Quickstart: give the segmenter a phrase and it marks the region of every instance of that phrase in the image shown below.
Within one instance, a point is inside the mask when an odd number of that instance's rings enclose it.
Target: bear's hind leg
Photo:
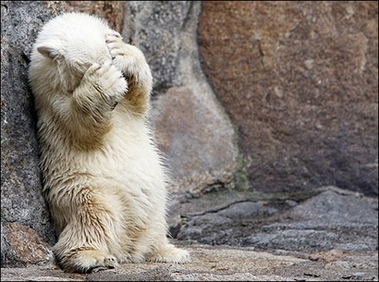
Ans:
[[[109,268],[114,268],[118,266],[117,258],[113,254],[119,247],[118,235],[120,232],[120,220],[117,216],[117,202],[110,199],[106,199],[89,188],[85,189],[78,189],[79,193],[75,193],[76,202],[64,207],[72,212],[71,213],[67,224],[63,229],[56,244],[53,249],[59,265],[67,272],[74,272],[85,273],[102,270]],[[63,215],[61,214],[55,214],[55,218]]]
[[[95,272],[112,268],[118,267],[117,259],[113,256],[96,249],[84,248],[77,248],[65,253],[63,257],[62,256],[58,263],[66,272],[71,272],[86,273]]]

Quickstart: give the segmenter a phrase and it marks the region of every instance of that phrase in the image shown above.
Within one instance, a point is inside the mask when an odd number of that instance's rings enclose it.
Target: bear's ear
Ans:
[[[44,44],[37,47],[38,52],[47,57],[53,59],[57,59],[62,56],[62,55],[58,48],[49,44]]]

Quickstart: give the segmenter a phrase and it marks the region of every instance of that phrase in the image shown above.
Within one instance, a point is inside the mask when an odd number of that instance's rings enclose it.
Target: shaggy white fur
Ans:
[[[35,103],[38,116],[38,134],[41,151],[41,164],[44,186],[43,192],[49,206],[59,238],[53,250],[58,262],[66,272],[87,272],[115,267],[121,262],[141,262],[145,260],[160,262],[184,263],[190,261],[189,253],[170,244],[167,238],[166,210],[167,194],[166,189],[167,177],[147,122],[152,81],[151,71],[142,52],[137,48],[123,42],[120,34],[110,29],[103,20],[83,13],[67,13],[50,20],[39,33],[32,52],[29,74],[30,84],[35,97]]]

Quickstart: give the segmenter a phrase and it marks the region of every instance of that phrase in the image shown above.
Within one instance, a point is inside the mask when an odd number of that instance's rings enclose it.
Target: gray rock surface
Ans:
[[[40,175],[38,164],[38,151],[35,130],[36,118],[35,118],[33,98],[28,86],[27,72],[30,52],[35,36],[45,22],[59,11],[61,4],[52,4],[49,9],[43,2],[1,1],[1,8],[1,158],[1,265],[23,266],[27,262],[35,263],[52,259],[48,245],[54,242],[54,234],[45,203],[42,197]],[[24,246],[27,241],[29,246]]]
[[[153,88],[154,93],[165,93],[171,86],[180,86],[180,82],[177,81],[179,69],[178,66],[180,51],[182,45],[181,34],[186,27],[185,24],[188,20],[188,14],[192,5],[197,5],[187,1],[167,1],[163,2],[147,1],[128,1],[126,7],[125,24],[124,29],[122,34],[125,41],[137,46],[142,50],[152,71],[154,82]]]
[[[213,245],[252,246],[257,250],[262,250],[275,252],[280,250],[286,253],[326,251],[333,249],[339,249],[343,251],[372,252],[378,250],[378,199],[365,197],[359,194],[349,193],[335,187],[330,186],[317,189],[319,194],[308,199],[309,195],[301,194],[258,194],[228,190],[217,193],[207,194],[200,198],[189,200],[178,205],[181,217],[180,230],[176,229],[175,237],[184,240],[195,240],[199,242]]]

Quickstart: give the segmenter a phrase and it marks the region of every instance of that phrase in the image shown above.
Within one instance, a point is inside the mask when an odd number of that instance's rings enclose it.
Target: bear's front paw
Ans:
[[[128,89],[127,83],[125,79],[120,70],[119,70],[109,62],[102,64],[95,63],[86,72],[84,77],[89,84],[104,98],[105,98],[111,107],[114,107],[117,102],[120,101],[127,91]]]
[[[113,33],[106,35],[105,40],[112,60],[112,64],[116,66],[117,70],[118,68],[130,82],[132,81],[138,84],[150,85],[152,80],[151,73],[150,69],[141,50],[134,46],[127,44],[123,42],[121,36],[117,33]]]

